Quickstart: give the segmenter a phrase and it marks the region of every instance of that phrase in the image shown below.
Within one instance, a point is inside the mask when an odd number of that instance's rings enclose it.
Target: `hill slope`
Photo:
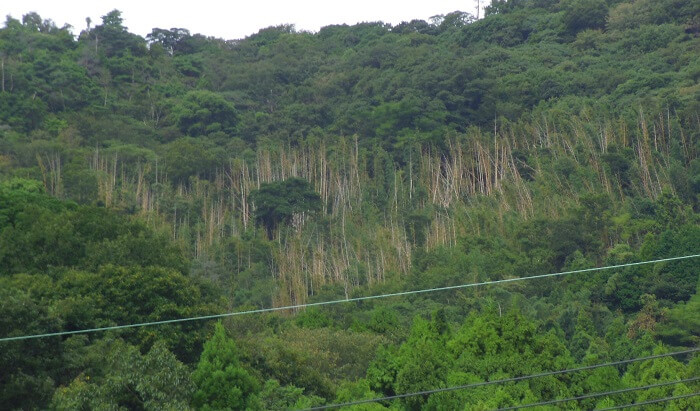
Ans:
[[[243,40],[229,41],[191,34],[185,29],[156,29],[145,39],[128,32],[117,9],[77,37],[34,14],[6,21],[0,36],[0,337],[73,330],[494,280],[694,254],[700,249],[700,82],[700,10],[694,1],[514,0],[493,2],[483,20],[456,11],[429,23],[417,20],[395,26],[379,23],[324,27],[317,33],[296,32],[292,26],[269,27]],[[1,355],[0,402],[11,408],[187,407],[288,408],[383,396],[642,356],[674,347],[697,347],[698,260],[691,259],[561,278],[337,306],[288,314],[230,319],[221,328],[205,322],[11,342]],[[503,407],[697,376],[698,358],[678,357],[517,385],[403,399],[403,408]],[[603,407],[694,392],[697,382],[576,403],[581,408]],[[220,399],[218,386],[236,394]]]

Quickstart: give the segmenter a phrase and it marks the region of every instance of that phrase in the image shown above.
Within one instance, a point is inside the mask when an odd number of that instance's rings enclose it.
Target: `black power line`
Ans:
[[[682,399],[694,397],[700,395],[700,392],[696,392],[694,393],[688,394],[652,400],[647,401],[638,403],[626,404],[598,410],[596,411],[606,411],[615,410],[646,405]]]
[[[697,352],[700,348],[694,348],[692,349],[674,352],[611,362],[575,368],[509,378],[463,385],[442,388],[375,398],[353,401],[344,403],[332,404],[310,408],[307,410],[319,410],[371,403],[431,394],[480,387],[495,384],[514,382],[555,375],[563,374],[594,369],[610,366],[617,366],[642,361]]]
[[[555,404],[563,402],[567,402],[599,397],[618,394],[635,391],[660,387],[696,381],[700,379],[700,376],[686,379],[660,383],[639,387],[634,387],[599,393],[593,393],[580,396],[553,400],[527,404],[512,407],[500,408],[495,411],[501,411],[514,410],[531,407]]]

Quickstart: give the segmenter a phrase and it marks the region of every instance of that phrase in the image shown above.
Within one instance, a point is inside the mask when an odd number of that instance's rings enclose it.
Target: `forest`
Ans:
[[[548,409],[601,409],[646,405],[646,409],[692,410],[700,408],[700,60],[700,3],[693,0],[492,0],[481,18],[459,11],[395,25],[378,22],[327,26],[312,34],[289,25],[265,28],[241,40],[225,40],[191,32],[186,28],[155,28],[145,38],[130,32],[120,11],[115,9],[77,34],[36,13],[6,19],[0,31],[0,410],[274,410],[340,406],[349,410]]]

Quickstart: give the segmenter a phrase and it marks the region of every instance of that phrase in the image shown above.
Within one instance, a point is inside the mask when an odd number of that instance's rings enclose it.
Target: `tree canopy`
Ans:
[[[251,193],[251,200],[255,206],[255,221],[264,227],[270,237],[280,223],[290,223],[293,217],[302,213],[317,212],[321,207],[321,200],[307,181],[299,178],[292,178],[281,181],[261,184],[259,189]]]

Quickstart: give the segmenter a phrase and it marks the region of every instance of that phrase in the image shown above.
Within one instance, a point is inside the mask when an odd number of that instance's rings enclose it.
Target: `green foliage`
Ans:
[[[303,394],[304,390],[293,386],[294,385],[281,386],[278,381],[272,379],[266,381],[258,396],[260,400],[259,404],[260,410],[295,409],[303,409],[323,405],[324,401],[321,397],[312,395],[308,396]]]
[[[671,357],[667,357],[654,361],[646,361],[634,364],[623,377],[622,381],[628,386],[640,386],[649,385],[654,382],[675,381],[684,378],[686,371],[686,367],[681,363]],[[633,402],[641,402],[656,398],[661,398],[685,394],[692,391],[686,384],[675,384],[667,386],[646,390],[637,391],[633,397]]]
[[[212,149],[212,146],[208,142],[188,137],[182,137],[168,144],[165,149],[164,157],[166,164],[166,169],[170,178],[173,183],[186,183],[190,177],[195,177],[199,176],[204,177],[212,175],[221,158],[221,154],[220,150]]]
[[[365,379],[361,379],[355,382],[348,382],[346,383],[338,389],[337,396],[334,403],[342,403],[356,401],[366,399],[373,399],[378,397],[378,394],[371,390],[369,386],[369,382]],[[375,402],[371,402],[369,403],[363,404],[350,407],[350,409],[360,411],[374,411],[387,409],[385,407]]]
[[[696,315],[700,307],[700,295],[696,290],[695,294],[687,302],[679,304],[667,312],[667,322],[660,324],[658,331],[659,337],[665,342],[671,346],[682,346],[693,347],[697,346],[700,341],[700,321]]]
[[[431,221],[430,217],[423,212],[414,212],[407,216],[405,221],[407,234],[413,244],[418,247],[424,246],[426,239],[426,232]]]
[[[167,237],[148,228],[142,222],[132,221],[109,210],[92,206],[76,207],[74,203],[62,203],[47,195],[39,192],[34,183],[16,180],[0,188],[0,195],[3,201],[0,205],[0,274],[22,272],[36,272],[54,267],[70,267],[93,268],[110,263],[125,265],[162,266],[184,271],[187,262],[178,248]]]
[[[236,124],[238,115],[232,104],[228,102],[219,94],[203,90],[188,92],[173,109],[171,114],[174,122],[182,132],[191,136],[199,136],[208,134],[219,131],[233,132]]]
[[[353,381],[364,376],[366,369],[374,357],[377,347],[384,341],[383,337],[364,332],[340,331],[327,328],[310,329],[306,328],[289,327],[276,335],[250,336],[244,345],[252,363],[258,364],[258,368],[263,374],[264,378],[272,378],[284,385],[293,385],[303,389],[307,395],[316,395],[328,399],[333,398],[337,388],[345,380]]]
[[[575,33],[587,29],[596,29],[605,27],[606,22],[606,18],[608,14],[607,3],[603,0],[569,0],[564,2],[563,7],[564,10],[563,21],[570,32]]]
[[[194,390],[187,367],[175,358],[162,343],[157,343],[144,355],[136,348],[118,340],[105,343],[101,348],[104,352],[105,356],[99,365],[98,375],[81,374],[67,386],[58,389],[53,397],[52,408],[59,409],[131,409],[138,410],[185,409]]]
[[[0,375],[0,401],[6,408],[43,408],[51,397],[55,382],[60,376],[58,369],[61,363],[62,349],[58,341],[51,339],[25,341],[5,342],[0,354],[0,367],[3,371]],[[5,278],[0,278],[0,327],[3,337],[25,335],[25,333],[39,333],[60,329],[60,320],[50,313],[46,306],[30,298],[25,291],[7,286]]]
[[[81,204],[90,203],[98,196],[98,179],[95,172],[83,168],[71,167],[66,169],[64,176],[64,181],[66,196]]]
[[[206,342],[199,362],[196,369],[192,375],[192,380],[197,388],[193,398],[193,405],[198,408],[205,409],[244,409],[250,406],[254,398],[255,393],[260,390],[259,383],[239,364],[238,353],[234,341],[227,337],[222,324],[218,323],[215,327],[214,335]]]
[[[18,217],[24,209],[33,204],[37,204],[54,212],[59,212],[64,210],[69,204],[63,203],[56,199],[45,194],[44,188],[40,181],[16,178],[5,182],[0,183],[0,199],[2,206],[0,209],[0,229],[15,224]]]
[[[469,316],[460,330],[453,333],[442,325],[442,320],[439,314],[430,322],[418,318],[414,323],[410,337],[396,350],[379,351],[377,358],[368,371],[369,385],[387,395],[419,391],[497,378],[530,374],[546,369],[563,369],[573,364],[568,351],[552,333],[542,335],[537,333],[534,324],[512,312],[502,317],[490,314]],[[448,395],[439,394],[428,397],[410,397],[402,400],[407,408],[417,409],[423,406],[442,408],[451,408],[457,405],[470,407],[481,406],[497,407],[507,406],[524,394],[517,393],[522,387],[514,386],[505,389],[503,393],[494,397],[492,388],[457,391]],[[546,380],[525,383],[530,393],[526,395],[545,398],[551,393],[561,393],[566,391],[566,382],[551,378]]]
[[[155,43],[159,44],[172,55],[177,51],[180,51],[181,46],[190,36],[189,30],[182,28],[173,28],[169,30],[157,28],[154,28],[149,35],[146,36],[146,39],[149,43],[152,50],[154,42]]]
[[[700,179],[698,1],[683,0],[500,0],[492,2],[482,20],[459,11],[394,25],[378,22],[324,27],[317,33],[297,32],[292,25],[272,26],[242,40],[228,41],[191,33],[185,28],[155,29],[145,39],[129,32],[117,9],[77,36],[34,13],[6,21],[0,35],[0,337],[66,331],[486,281],[697,253]],[[471,383],[641,356],[670,347],[697,347],[698,276],[695,259],[528,281],[316,308],[288,314],[230,318],[236,345],[219,325],[203,350],[210,323],[197,321],[65,337],[7,342],[0,351],[0,409],[73,409],[296,408]],[[491,409],[623,388],[697,375],[698,360],[680,358],[634,365],[366,405],[357,408]],[[569,403],[568,408],[592,409],[693,391],[694,385],[677,386]],[[672,405],[690,410],[690,401]]]
[[[630,178],[630,170],[633,158],[632,159],[633,154],[631,149],[621,150],[614,146],[608,147],[608,152],[602,156],[603,161],[608,165],[611,174],[618,178],[623,189],[628,189],[631,183]]]
[[[27,100],[18,95],[6,93],[0,93],[0,121],[5,124],[23,131],[28,131],[36,128],[41,125],[47,110],[46,104],[41,100]]]
[[[400,324],[396,313],[392,310],[384,306],[382,306],[374,310],[373,310],[371,318],[367,326],[367,328],[377,333],[390,336],[399,329]]]
[[[51,308],[51,318],[60,319],[60,325],[46,326],[39,333],[52,331],[57,327],[66,330],[70,330],[162,320],[199,315],[212,312],[214,306],[210,296],[205,294],[192,280],[173,270],[159,267],[129,268],[107,265],[94,272],[71,270],[61,271],[57,281],[45,276],[19,274],[6,278],[4,283],[9,292],[17,293],[23,290],[29,294],[23,297],[34,304],[41,303]],[[190,361],[195,358],[203,343],[205,330],[198,324],[185,324],[178,326],[166,326],[153,331],[134,330],[123,333],[125,339],[146,349],[160,339],[183,360]]]
[[[88,37],[94,38],[97,45],[106,57],[127,58],[142,55],[146,52],[145,42],[142,38],[127,31],[127,27],[122,26],[123,20],[121,16],[121,11],[114,9],[102,17],[102,25],[97,25],[94,29],[87,33]]]
[[[307,181],[299,178],[290,178],[286,180],[270,183],[263,183],[258,190],[252,192],[250,198],[255,206],[255,221],[266,229],[269,238],[273,238],[273,233],[280,223],[289,224],[295,214],[306,213],[312,213],[320,210],[321,206],[320,198]]]
[[[310,308],[306,310],[302,313],[297,316],[295,322],[298,326],[305,328],[318,328],[331,327],[333,323],[332,319],[328,317],[325,313],[317,309]]]

